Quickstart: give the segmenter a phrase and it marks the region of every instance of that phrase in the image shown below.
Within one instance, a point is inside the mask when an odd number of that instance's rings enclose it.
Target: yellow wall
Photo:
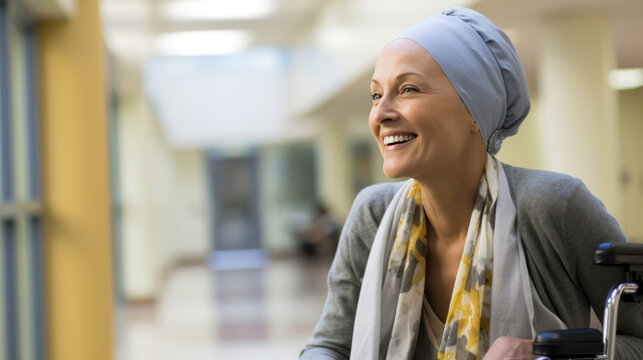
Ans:
[[[51,360],[88,360],[113,359],[112,279],[112,257],[110,223],[110,210],[106,87],[104,65],[104,52],[100,21],[98,0],[77,0],[77,11],[69,21],[41,23],[38,27],[42,125],[43,197],[45,212],[45,265],[48,356]]]

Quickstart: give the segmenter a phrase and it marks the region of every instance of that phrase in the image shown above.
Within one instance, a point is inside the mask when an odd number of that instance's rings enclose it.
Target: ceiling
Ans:
[[[329,1],[315,0],[298,1],[294,0],[275,0],[276,10],[271,16],[264,18],[241,20],[196,21],[172,20],[162,17],[161,8],[169,0],[101,0],[101,8],[103,19],[103,24],[107,45],[113,55],[119,59],[131,64],[141,63],[155,52],[152,46],[155,35],[172,32],[207,30],[234,29],[246,30],[251,33],[253,38],[251,46],[288,46],[297,41],[299,34],[314,25],[321,7]]]
[[[538,88],[538,70],[543,34],[543,24],[547,17],[568,12],[600,11],[612,19],[617,68],[643,67],[643,20],[643,0],[445,0],[430,2],[423,0],[407,0],[396,2],[385,0],[277,0],[277,11],[271,16],[262,19],[229,21],[176,21],[163,18],[158,10],[167,0],[102,0],[103,21],[107,47],[122,69],[132,69],[136,73],[149,57],[154,55],[153,40],[157,34],[180,31],[230,29],[241,29],[250,31],[254,37],[251,46],[270,46],[293,47],[318,46],[311,43],[324,27],[347,28],[355,34],[343,40],[344,53],[341,61],[360,58],[360,65],[345,74],[341,83],[298,115],[309,118],[364,117],[370,107],[368,90],[372,68],[377,52],[391,37],[388,32],[376,32],[382,28],[392,29],[396,32],[425,17],[438,12],[437,5],[444,3],[465,3],[484,14],[510,34],[525,68],[531,87]],[[125,89],[141,79],[125,71],[120,76],[119,85]],[[232,0],[211,0],[216,1],[236,1]]]
[[[228,21],[180,21],[164,19],[160,14],[160,7],[169,0],[101,0],[107,41],[116,34],[129,34],[131,38],[137,38],[149,40],[156,34],[168,32],[193,30],[244,29],[253,33],[254,37],[253,45],[259,46],[270,45],[291,45],[301,40],[301,35],[306,33],[316,26],[317,20],[323,9],[337,0],[277,0],[277,9],[272,16],[260,19]],[[500,26],[520,36],[516,44],[523,61],[530,64],[538,59],[538,51],[542,34],[542,19],[550,14],[562,12],[581,11],[603,11],[613,19],[614,34],[618,67],[643,67],[643,42],[639,39],[643,31],[643,1],[635,0],[479,0],[471,6],[486,15]],[[387,18],[386,8],[378,15],[377,7],[368,9],[373,22],[377,22]],[[125,57],[132,56],[131,51],[117,54]],[[148,50],[149,44],[137,48]]]

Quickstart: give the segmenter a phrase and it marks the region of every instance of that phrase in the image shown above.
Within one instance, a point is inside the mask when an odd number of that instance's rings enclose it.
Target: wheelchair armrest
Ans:
[[[624,295],[623,300],[627,302],[639,302],[643,301],[643,243],[611,243],[608,242],[599,244],[595,252],[595,263],[599,265],[618,266],[622,266],[625,271],[625,281],[630,282],[635,282],[639,284],[639,291],[635,294]]]
[[[590,328],[585,329],[559,330],[543,332],[538,335],[534,341],[533,348],[533,353],[539,355],[544,355],[554,359],[561,359],[580,358],[595,357],[604,353],[604,347],[602,334],[599,330]]]
[[[643,244],[633,243],[611,243],[608,242],[599,244],[599,245],[595,251],[595,263],[601,265],[643,265]]]

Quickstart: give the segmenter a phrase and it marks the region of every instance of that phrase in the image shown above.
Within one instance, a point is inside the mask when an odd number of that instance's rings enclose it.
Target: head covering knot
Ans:
[[[482,14],[470,9],[459,7],[453,7],[405,30],[395,38],[411,39],[426,49],[433,57],[449,79],[472,115],[481,132],[489,153],[494,154],[499,150],[503,139],[516,133],[520,125],[529,112],[530,102],[527,81],[523,68],[509,37]]]

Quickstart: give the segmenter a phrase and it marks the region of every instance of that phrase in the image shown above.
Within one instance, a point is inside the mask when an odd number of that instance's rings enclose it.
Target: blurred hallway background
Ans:
[[[318,320],[326,293],[325,279],[340,228],[358,191],[371,184],[391,180],[382,175],[380,154],[366,124],[370,105],[369,83],[376,57],[385,44],[401,30],[453,5],[468,6],[481,12],[509,33],[525,67],[532,97],[532,109],[517,135],[506,140],[498,157],[509,164],[568,173],[583,180],[615,216],[631,241],[643,241],[643,21],[643,2],[636,0],[516,0],[402,1],[368,0],[0,0],[0,360],[173,359],[296,359]]]

